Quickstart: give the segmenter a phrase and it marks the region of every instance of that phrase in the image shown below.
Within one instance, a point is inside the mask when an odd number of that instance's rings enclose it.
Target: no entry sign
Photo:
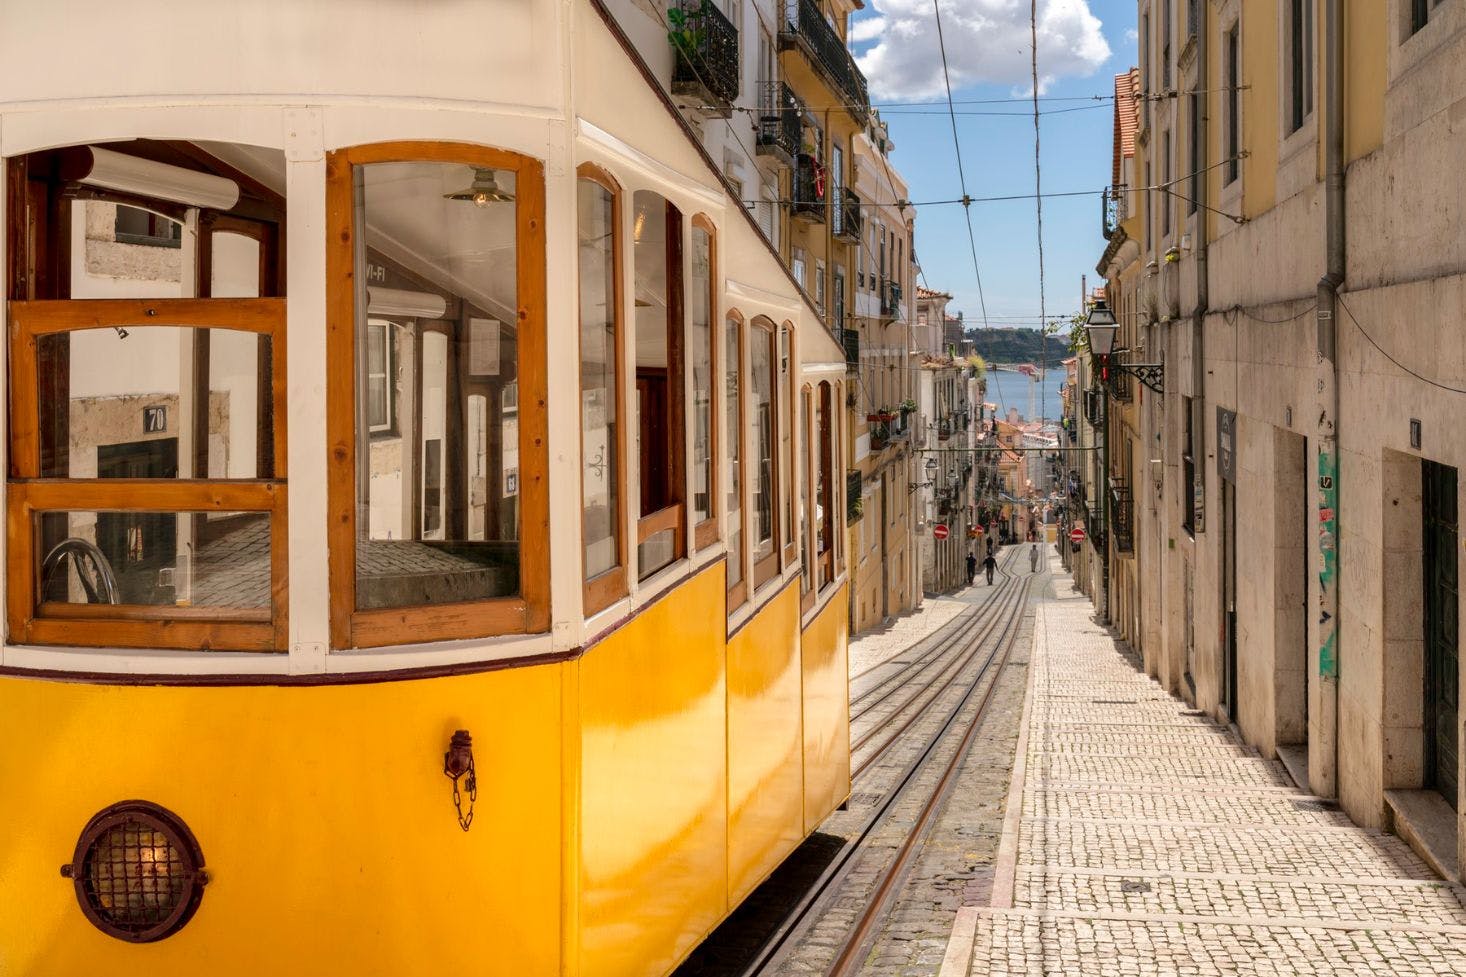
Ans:
[[[1084,541],[1086,538],[1086,532],[1083,528],[1077,527],[1070,531],[1069,537],[1072,542],[1078,543]]]
[[[938,524],[933,527],[933,534],[935,539],[940,540],[945,540],[949,537],[950,531],[947,525],[943,524]]]

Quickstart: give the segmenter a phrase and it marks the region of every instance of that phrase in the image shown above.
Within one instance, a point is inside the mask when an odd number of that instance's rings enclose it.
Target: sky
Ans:
[[[1045,310],[1050,317],[1073,315],[1079,309],[1083,274],[1096,286],[1095,266],[1104,251],[1099,192],[1111,182],[1114,76],[1137,62],[1135,0],[1038,0],[1042,179],[1044,192],[1089,191],[1085,196],[1043,200]],[[939,0],[967,192],[972,198],[1033,193],[1035,185],[1029,0]],[[962,194],[938,46],[933,0],[868,0],[851,22],[852,48],[896,147],[890,160],[909,184],[912,202],[961,198]],[[980,297],[961,205],[917,207],[916,248],[925,286],[954,294],[948,311],[963,311],[970,326],[983,323],[983,297],[991,326],[1037,326],[1040,297],[1035,200],[970,204],[982,288]],[[962,104],[962,100],[1011,100],[992,104]]]

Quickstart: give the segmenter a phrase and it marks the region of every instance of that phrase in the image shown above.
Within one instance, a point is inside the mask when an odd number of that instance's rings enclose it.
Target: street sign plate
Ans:
[[[1072,542],[1078,543],[1084,541],[1086,538],[1086,531],[1082,528],[1076,527],[1069,532],[1069,537]]]
[[[933,527],[933,534],[935,539],[940,540],[944,540],[948,538],[950,531],[948,527],[944,524],[938,524]]]

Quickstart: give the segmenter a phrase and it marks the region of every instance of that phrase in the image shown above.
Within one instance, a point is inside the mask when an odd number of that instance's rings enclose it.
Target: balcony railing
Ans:
[[[1117,552],[1126,553],[1133,552],[1134,547],[1133,528],[1133,502],[1129,488],[1121,479],[1111,478],[1110,482],[1111,510],[1111,530]]]
[[[672,93],[700,100],[703,111],[716,116],[729,117],[740,90],[738,30],[710,0],[681,0],[668,11],[669,39],[674,49],[675,61],[672,82]]]
[[[791,213],[794,218],[810,222],[824,223],[826,206],[825,197],[825,184],[823,168],[813,156],[802,153],[798,156],[794,174]]]
[[[839,334],[845,353],[847,374],[858,375],[860,364],[860,333],[853,329],[841,328]]]
[[[1115,185],[1105,189],[1102,196],[1102,235],[1107,239],[1111,238],[1122,222],[1128,217],[1127,202],[1127,192],[1128,188],[1124,185]]]
[[[861,472],[857,470],[847,470],[846,486],[847,522],[852,523],[860,519],[863,513],[863,480]]]
[[[1090,425],[1097,427],[1103,423],[1103,414],[1104,410],[1103,399],[1103,394],[1099,387],[1095,386],[1088,389],[1084,392],[1084,410],[1085,416]]]
[[[1086,526],[1089,540],[1103,559],[1107,552],[1107,541],[1105,528],[1102,522],[1099,507],[1096,503],[1088,503],[1086,510]]]
[[[834,236],[845,241],[858,244],[861,237],[862,223],[859,197],[848,187],[841,187],[841,192],[832,209]]]
[[[866,81],[843,42],[821,13],[816,0],[785,0],[783,21],[779,33],[780,48],[799,47],[831,84],[858,125],[864,126],[868,120],[870,105]]]
[[[774,156],[787,166],[793,166],[801,146],[803,105],[788,85],[782,82],[763,82],[761,93],[760,112],[757,131],[756,154]]]
[[[1129,403],[1133,397],[1133,391],[1131,378],[1129,374],[1123,370],[1111,369],[1109,379],[1110,396],[1118,402]]]
[[[886,279],[882,284],[881,297],[881,313],[884,318],[899,318],[902,296],[901,285]]]

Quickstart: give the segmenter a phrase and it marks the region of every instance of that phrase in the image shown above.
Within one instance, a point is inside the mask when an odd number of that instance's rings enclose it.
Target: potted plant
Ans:
[[[666,14],[669,29],[667,36],[674,49],[691,62],[702,45],[705,31],[700,25],[706,14],[709,0],[703,0],[695,7],[671,7]]]
[[[898,408],[901,414],[906,415],[916,412],[917,408],[916,402],[912,399],[908,398],[900,403]]]

